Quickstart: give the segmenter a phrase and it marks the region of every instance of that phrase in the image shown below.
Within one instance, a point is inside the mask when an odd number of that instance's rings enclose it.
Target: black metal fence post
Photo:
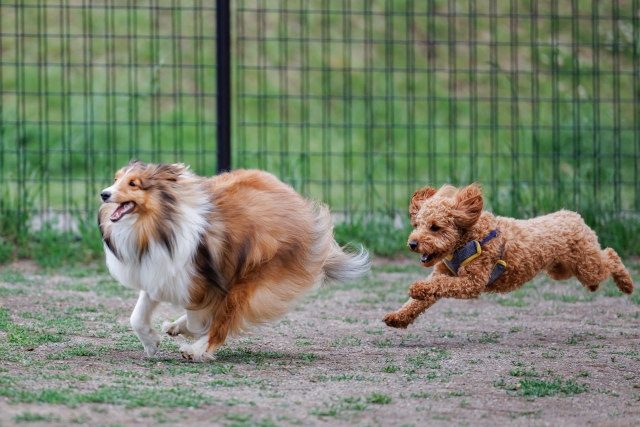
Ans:
[[[216,44],[217,96],[216,100],[217,110],[217,173],[231,170],[231,48],[230,25],[230,4],[229,0],[216,0]]]

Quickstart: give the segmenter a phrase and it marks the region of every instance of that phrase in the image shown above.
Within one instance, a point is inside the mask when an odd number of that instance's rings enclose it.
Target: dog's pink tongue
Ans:
[[[111,215],[110,218],[112,222],[115,222],[121,219],[123,216],[132,211],[135,205],[131,202],[128,202],[120,204],[118,206]]]

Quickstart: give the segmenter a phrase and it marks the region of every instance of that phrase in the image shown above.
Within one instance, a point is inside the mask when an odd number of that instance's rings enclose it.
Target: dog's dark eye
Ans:
[[[135,187],[135,185],[134,181],[130,181],[129,186]]]
[[[437,231],[441,228],[440,227],[434,224],[430,227],[431,232],[432,231]]]

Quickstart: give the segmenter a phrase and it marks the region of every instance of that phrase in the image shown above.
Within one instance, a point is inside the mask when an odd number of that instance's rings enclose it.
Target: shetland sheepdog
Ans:
[[[304,198],[270,173],[257,170],[236,170],[208,178],[197,176],[182,164],[147,164],[134,160],[116,173],[114,184],[102,191],[99,221],[109,271],[121,284],[139,291],[139,298],[131,316],[131,324],[149,357],[157,352],[161,337],[151,325],[152,313],[161,301],[185,308],[186,313],[176,321],[163,323],[161,331],[171,336],[181,335],[195,340],[193,344],[183,344],[180,349],[183,358],[198,362],[212,359],[214,351],[224,343],[227,335],[245,330],[249,325],[264,323],[282,316],[303,296],[326,281],[352,281],[365,274],[371,263],[364,247],[355,252],[345,251],[335,242],[329,210],[325,205]]]

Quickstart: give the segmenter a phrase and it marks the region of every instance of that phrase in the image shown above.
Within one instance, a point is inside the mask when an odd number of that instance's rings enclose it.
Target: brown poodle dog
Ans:
[[[575,276],[589,291],[596,291],[600,283],[611,275],[617,287],[623,292],[629,294],[633,293],[633,282],[616,252],[612,248],[601,249],[594,231],[589,228],[577,213],[564,210],[544,216],[527,220],[519,220],[496,216],[483,210],[482,192],[475,184],[461,189],[446,185],[439,190],[426,187],[415,192],[411,201],[409,211],[414,230],[409,237],[408,245],[411,251],[421,254],[422,265],[426,267],[436,266],[426,279],[415,282],[409,289],[410,299],[398,311],[385,315],[384,320],[389,327],[406,328],[423,312],[441,298],[473,299],[484,292],[503,293],[513,291],[532,279],[543,269],[554,280],[564,280]]]

